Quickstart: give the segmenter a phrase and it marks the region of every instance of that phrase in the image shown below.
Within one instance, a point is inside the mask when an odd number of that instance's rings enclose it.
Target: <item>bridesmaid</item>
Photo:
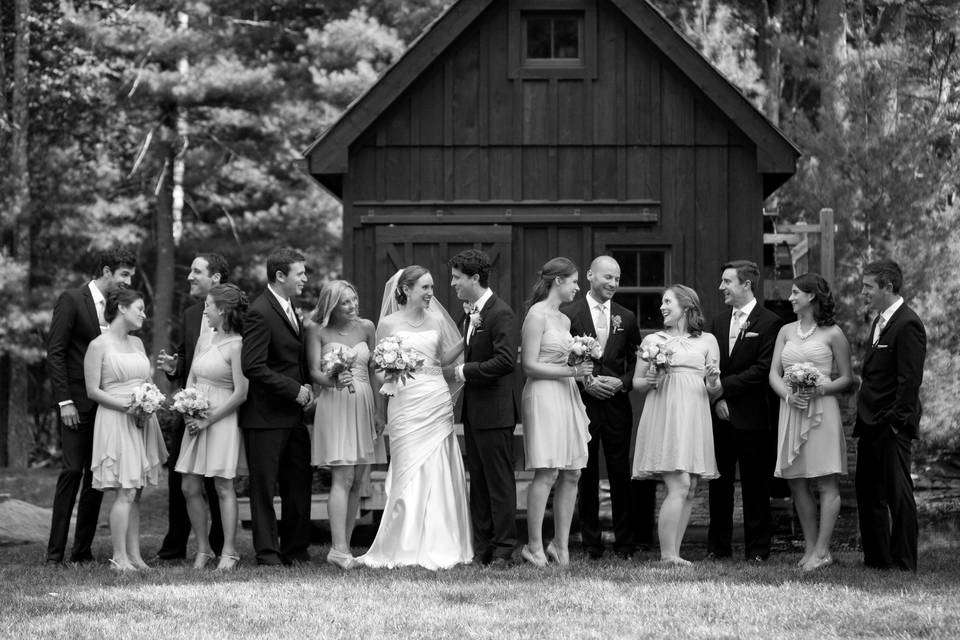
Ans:
[[[820,275],[809,273],[795,278],[789,299],[799,321],[784,326],[780,331],[776,343],[769,377],[771,386],[781,399],[779,418],[777,459],[774,476],[788,479],[805,541],[805,552],[798,564],[805,572],[813,571],[831,564],[830,542],[840,508],[839,475],[847,473],[846,447],[838,401],[835,395],[845,392],[852,382],[849,344],[834,318],[834,300],[828,284]],[[821,382],[814,389],[793,391],[783,380],[785,368],[797,363],[811,363],[821,372]],[[817,508],[810,484],[810,479],[816,479],[819,489],[820,514],[818,527]],[[835,362],[838,375],[836,379],[830,380]]]
[[[142,489],[147,484],[156,485],[167,453],[156,416],[152,416],[139,428],[131,408],[133,392],[151,376],[150,363],[140,338],[128,334],[142,327],[145,317],[144,301],[140,293],[131,289],[121,288],[108,293],[104,316],[109,325],[105,333],[91,341],[84,359],[84,376],[88,396],[98,405],[95,421],[92,454],[92,488],[114,494],[109,519],[113,553],[110,563],[115,570],[134,571],[148,568],[141,555],[139,536],[140,511],[139,506]]]
[[[182,474],[182,488],[198,549],[193,568],[202,568],[215,557],[210,546],[208,534],[209,509],[204,498],[203,481],[205,477],[213,477],[222,519],[224,542],[217,570],[232,570],[240,560],[236,547],[238,513],[234,479],[238,474],[238,467],[245,468],[242,440],[236,412],[246,399],[249,382],[241,371],[242,321],[248,302],[245,293],[234,284],[218,284],[211,288],[204,305],[204,315],[214,334],[209,344],[195,354],[186,387],[195,387],[209,400],[210,408],[207,418],[185,418],[188,437],[183,442],[175,470]]]
[[[592,374],[593,364],[590,360],[572,367],[567,364],[572,339],[569,318],[558,310],[560,305],[572,301],[579,290],[577,266],[567,258],[558,257],[546,262],[540,273],[540,279],[534,286],[529,309],[522,327],[521,362],[527,380],[522,393],[522,413],[526,468],[535,470],[534,478],[529,486],[527,502],[528,544],[521,549],[521,557],[537,566],[547,565],[547,557],[562,565],[569,564],[568,538],[577,495],[580,470],[586,466],[588,457],[589,420],[574,379]],[[543,550],[542,529],[546,506],[551,490],[555,484],[554,511],[555,539]]]
[[[638,479],[657,474],[662,477],[667,491],[658,516],[658,534],[662,562],[689,566],[689,561],[680,557],[680,548],[691,514],[692,502],[699,480],[718,477],[715,456],[709,398],[720,393],[719,347],[714,335],[702,331],[704,319],[696,291],[682,285],[673,285],[664,292],[660,309],[663,317],[664,330],[646,337],[641,344],[641,354],[658,349],[668,355],[666,364],[659,369],[638,357],[632,387],[646,395],[636,437],[633,476]]]
[[[358,293],[350,282],[336,280],[326,284],[320,294],[312,322],[307,328],[307,350],[312,381],[323,388],[316,396],[316,410],[313,428],[311,464],[331,468],[332,480],[328,508],[332,542],[326,561],[348,570],[353,564],[350,542],[358,511],[363,466],[375,462],[375,442],[379,434],[375,427],[375,404],[372,386],[374,363],[370,356],[375,346],[375,327],[372,321],[358,317]],[[333,350],[353,350],[357,356],[350,370],[342,372],[335,379],[323,371],[323,356]]]

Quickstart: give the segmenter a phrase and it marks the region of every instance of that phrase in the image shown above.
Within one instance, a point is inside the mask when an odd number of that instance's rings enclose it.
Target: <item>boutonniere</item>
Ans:
[[[473,328],[474,331],[476,331],[481,327],[482,323],[482,318],[480,314],[479,310],[473,309],[469,314],[469,318],[470,324]]]
[[[611,318],[611,325],[614,333],[621,331],[622,319],[620,315],[613,315]]]
[[[741,325],[739,332],[739,338],[743,338],[747,333],[747,331],[751,324],[752,323],[748,320]],[[753,335],[756,336],[755,332]]]

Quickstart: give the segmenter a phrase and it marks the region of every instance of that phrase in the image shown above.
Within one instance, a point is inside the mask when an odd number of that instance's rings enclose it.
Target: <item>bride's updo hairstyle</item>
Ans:
[[[669,287],[668,290],[674,293],[678,303],[682,310],[687,324],[686,330],[694,337],[698,337],[702,334],[705,321],[698,294],[691,288],[680,284],[676,284]]]
[[[533,286],[531,296],[527,302],[528,306],[532,305],[547,298],[550,290],[557,278],[566,278],[571,276],[578,272],[578,268],[576,264],[567,258],[560,256],[552,259],[545,263],[542,268],[538,273],[538,280]]]
[[[333,280],[324,285],[319,295],[316,307],[313,313],[313,321],[316,322],[319,328],[325,327],[329,324],[331,315],[340,303],[345,294],[350,290],[359,297],[355,286],[349,282],[344,280]]]
[[[398,278],[397,285],[394,295],[396,300],[399,305],[403,306],[407,304],[408,299],[406,294],[403,290],[404,286],[412,289],[418,280],[430,271],[426,268],[419,265],[410,265],[403,270]]]
[[[815,273],[805,273],[794,279],[793,284],[800,290],[813,296],[811,302],[814,320],[818,326],[831,326],[836,324],[835,315],[835,301],[828,282],[821,276]]]
[[[128,307],[137,301],[143,299],[143,295],[137,290],[124,287],[116,287],[107,294],[104,312],[104,318],[109,325],[118,315],[120,306]]]
[[[248,302],[245,292],[236,285],[231,283],[213,285],[208,295],[220,313],[222,322],[222,328],[224,332],[237,334],[242,333],[243,325],[243,318],[246,313]]]

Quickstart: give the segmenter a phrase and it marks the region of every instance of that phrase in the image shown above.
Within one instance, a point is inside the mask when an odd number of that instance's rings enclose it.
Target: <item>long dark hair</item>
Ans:
[[[695,290],[682,284],[673,284],[667,290],[673,292],[677,299],[678,303],[683,310],[685,319],[687,323],[687,331],[693,336],[698,337],[702,334],[705,321],[700,302],[699,297]]]
[[[799,290],[812,295],[811,304],[813,308],[813,316],[817,326],[831,326],[836,324],[835,315],[835,301],[828,282],[821,275],[814,273],[805,273],[794,279],[793,283]]]
[[[208,295],[221,314],[222,328],[224,332],[239,334],[243,331],[243,319],[246,313],[248,302],[245,292],[234,284],[230,283],[213,285]]]
[[[407,296],[403,289],[404,286],[412,288],[419,279],[430,272],[427,268],[419,265],[410,265],[403,270],[399,276],[396,289],[394,293],[395,298],[398,304],[402,306],[406,305],[408,300]]]
[[[576,264],[568,258],[560,256],[552,259],[545,263],[538,273],[538,278],[532,288],[531,296],[527,302],[528,307],[547,298],[550,290],[556,278],[564,278],[572,276],[578,272],[578,268]]]

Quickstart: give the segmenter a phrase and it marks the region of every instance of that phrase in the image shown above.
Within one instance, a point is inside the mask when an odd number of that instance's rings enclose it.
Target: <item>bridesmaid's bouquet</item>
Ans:
[[[792,392],[796,393],[809,392],[816,388],[820,383],[822,376],[819,370],[811,362],[805,362],[794,364],[787,367],[784,372],[783,380],[790,388]]]
[[[659,372],[665,371],[670,362],[674,352],[663,344],[649,344],[641,348],[639,356],[642,360],[648,362],[651,368]]]
[[[134,390],[133,397],[130,405],[133,411],[136,426],[141,429],[145,427],[149,419],[162,405],[165,399],[165,396],[154,383],[147,381]]]
[[[181,390],[174,394],[172,408],[187,417],[202,419],[207,417],[210,407],[209,401],[202,392],[192,387]]]
[[[376,346],[373,354],[376,370],[384,372],[385,381],[380,390],[381,395],[394,396],[398,389],[397,383],[406,384],[407,379],[414,379],[413,373],[423,367],[424,357],[414,349],[407,347],[399,336],[389,336],[380,340]]]
[[[329,351],[323,356],[321,369],[323,373],[336,381],[341,373],[350,370],[357,357],[356,351],[349,348],[340,347],[338,349]],[[351,394],[355,393],[355,388],[352,382],[347,385],[348,390]]]
[[[601,345],[596,339],[590,336],[574,336],[571,341],[568,359],[568,365],[575,366],[588,360],[598,360],[602,358],[603,352]]]

